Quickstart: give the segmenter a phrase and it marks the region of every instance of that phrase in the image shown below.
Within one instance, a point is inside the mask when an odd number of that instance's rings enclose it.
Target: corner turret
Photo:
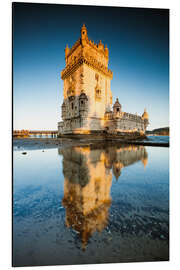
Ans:
[[[101,41],[100,39],[98,46],[99,49],[103,51],[104,51],[104,46]]]
[[[146,109],[145,107],[144,112],[142,115],[142,119],[144,120],[144,125],[145,131],[149,123],[149,116],[146,110]]]
[[[65,50],[65,56],[66,58],[68,54],[70,49],[69,48],[67,43]]]
[[[105,45],[105,56],[108,57],[109,55],[109,51],[107,47],[107,45]]]
[[[148,121],[149,117],[149,116],[146,110],[146,109],[145,107],[144,112],[142,115],[142,119],[147,119]]]
[[[117,97],[116,101],[113,106],[113,112],[114,116],[119,115],[121,113],[121,109],[122,107],[120,103],[119,102],[118,98]]]

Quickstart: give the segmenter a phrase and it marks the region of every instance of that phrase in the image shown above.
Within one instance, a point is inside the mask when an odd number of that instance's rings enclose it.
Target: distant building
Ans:
[[[84,24],[81,30],[81,36],[71,48],[65,47],[65,55],[66,67],[61,73],[61,77],[64,82],[64,100],[62,106],[62,120],[64,121],[58,123],[58,134],[88,134],[96,132],[118,133],[119,132],[137,132],[144,133],[149,123],[148,118],[148,114],[145,110],[142,116],[128,113],[122,111],[122,107],[117,98],[113,106],[112,105],[111,81],[113,76],[112,70],[108,69],[109,53],[107,46],[104,47],[101,41],[97,44],[88,39],[87,30]]]

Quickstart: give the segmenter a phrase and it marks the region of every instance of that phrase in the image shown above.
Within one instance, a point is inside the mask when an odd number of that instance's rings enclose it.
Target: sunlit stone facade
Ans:
[[[148,115],[146,110],[142,116],[123,112],[121,105],[117,98],[114,105],[112,105],[112,101],[111,82],[113,75],[112,71],[108,69],[109,53],[107,46],[104,47],[101,41],[97,44],[96,44],[88,38],[86,26],[84,24],[81,30],[81,36],[71,48],[65,47],[65,55],[66,67],[61,73],[61,77],[64,82],[64,98],[62,106],[62,120],[64,121],[58,123],[58,134],[89,134],[95,132],[115,133],[122,132],[131,132],[136,131],[144,133],[148,124]]]

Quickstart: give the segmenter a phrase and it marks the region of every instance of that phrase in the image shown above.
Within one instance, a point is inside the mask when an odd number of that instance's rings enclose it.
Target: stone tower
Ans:
[[[74,133],[87,134],[93,131],[104,130],[104,115],[106,110],[110,110],[112,104],[111,81],[113,74],[108,68],[109,53],[106,45],[105,48],[101,41],[97,44],[96,44],[88,38],[87,29],[84,24],[81,29],[81,36],[70,49],[67,44],[65,51],[66,68],[61,72],[61,77],[64,83],[64,100],[62,106],[62,118],[63,122],[58,123],[58,129],[61,134],[70,134]]]
[[[86,134],[99,133],[120,135],[124,136],[125,133],[132,134],[136,133],[137,136],[145,134],[146,129],[149,123],[149,116],[146,111],[141,115],[133,114],[122,111],[122,107],[117,97],[117,99],[112,107],[112,101],[111,82],[113,75],[112,71],[108,69],[109,53],[107,46],[104,47],[101,41],[97,44],[96,44],[88,38],[87,27],[83,25],[80,32],[80,37],[70,49],[67,44],[65,51],[65,60],[66,64],[65,68],[61,73],[61,77],[64,83],[63,91],[64,99],[61,107],[62,111],[62,120],[64,121],[58,123],[58,135],[79,134]]]

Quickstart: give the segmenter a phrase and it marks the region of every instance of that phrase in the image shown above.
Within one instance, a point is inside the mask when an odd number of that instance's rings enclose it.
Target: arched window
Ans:
[[[71,103],[72,111],[74,108],[74,103]]]

